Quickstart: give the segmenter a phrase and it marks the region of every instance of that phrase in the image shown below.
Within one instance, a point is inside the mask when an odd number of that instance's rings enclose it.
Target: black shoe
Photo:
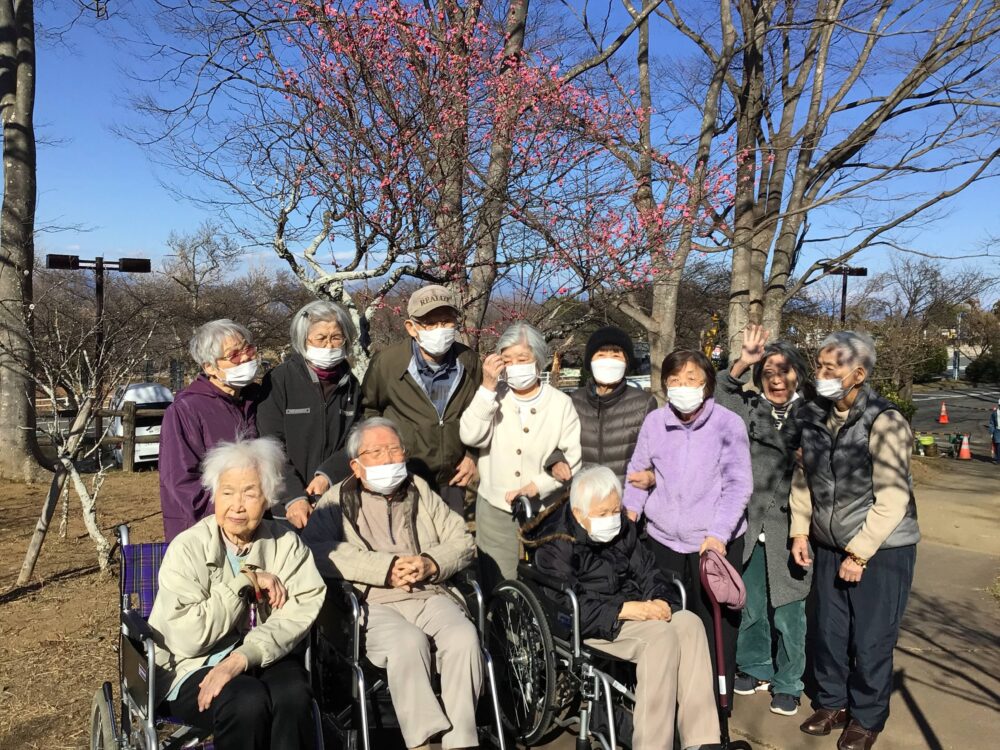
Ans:
[[[734,693],[741,695],[751,695],[758,691],[767,691],[771,684],[767,681],[760,680],[748,674],[739,671],[734,678]]]
[[[772,713],[788,716],[793,716],[797,713],[800,701],[799,697],[788,694],[780,693],[773,693],[770,708]]]

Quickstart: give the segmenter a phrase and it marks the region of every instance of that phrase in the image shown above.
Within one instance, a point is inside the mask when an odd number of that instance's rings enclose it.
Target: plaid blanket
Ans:
[[[135,608],[145,620],[149,617],[158,588],[158,572],[167,548],[167,542],[123,545],[121,552],[121,592],[123,597],[127,596]]]

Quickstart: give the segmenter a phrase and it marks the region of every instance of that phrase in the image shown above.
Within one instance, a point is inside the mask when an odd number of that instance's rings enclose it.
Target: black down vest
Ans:
[[[571,396],[581,424],[582,461],[584,465],[595,464],[610,467],[624,484],[627,467],[633,453],[641,427],[647,415],[657,407],[657,402],[652,395],[623,381],[608,395],[597,396],[593,382],[576,389]]]
[[[812,494],[812,531],[815,541],[829,547],[844,548],[861,529],[875,500],[872,479],[873,462],[868,443],[872,426],[879,414],[896,407],[875,393],[866,384],[859,393],[844,424],[834,438],[826,424],[830,406],[825,408],[818,403],[808,403],[798,411],[805,474]],[[915,502],[912,491],[912,477],[908,477],[911,486],[910,500],[904,517],[883,544],[881,548],[892,548],[915,544],[920,538]]]

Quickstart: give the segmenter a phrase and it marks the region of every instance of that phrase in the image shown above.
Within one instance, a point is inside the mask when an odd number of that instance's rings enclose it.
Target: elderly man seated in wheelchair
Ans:
[[[641,543],[635,523],[622,513],[622,486],[612,470],[601,466],[585,469],[573,479],[569,501],[550,507],[522,531],[531,534],[535,568],[540,574],[572,584],[579,603],[580,631],[587,646],[635,664],[638,670],[632,746],[633,750],[673,749],[675,717],[683,748],[715,746],[720,742],[720,728],[712,686],[712,670],[704,628],[696,615],[680,610],[679,595],[657,568],[651,552]]]
[[[285,526],[262,518],[268,506],[279,498],[284,455],[278,443],[270,438],[217,445],[205,455],[201,480],[211,494],[215,513],[179,534],[168,547],[159,570],[159,589],[148,621],[156,646],[158,698],[167,714],[213,735],[216,750],[264,749],[303,750],[316,748],[311,689],[302,656],[297,652],[322,607],[326,588],[308,548]]]
[[[423,479],[407,471],[405,450],[395,423],[383,418],[371,418],[357,425],[348,437],[347,448],[353,475],[329,490],[318,503],[302,536],[312,550],[323,576],[352,582],[364,597],[366,650],[369,661],[387,671],[389,689],[404,740],[408,748],[428,747],[431,738],[440,733],[443,748],[477,747],[476,706],[484,678],[484,665],[476,628],[445,582],[468,565],[473,558],[474,542],[461,516],[450,509]],[[432,686],[433,642],[440,671],[441,694],[440,703]]]

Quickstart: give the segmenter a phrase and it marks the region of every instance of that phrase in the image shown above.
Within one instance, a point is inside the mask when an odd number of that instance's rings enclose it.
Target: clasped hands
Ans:
[[[659,620],[670,621],[672,614],[671,608],[665,601],[657,599],[649,601],[635,601],[625,602],[622,606],[618,616],[618,620],[643,621]]]
[[[391,587],[401,589],[408,592],[412,590],[412,586],[431,578],[439,572],[437,566],[430,557],[419,555],[401,556],[396,559],[390,572],[389,582]]]

